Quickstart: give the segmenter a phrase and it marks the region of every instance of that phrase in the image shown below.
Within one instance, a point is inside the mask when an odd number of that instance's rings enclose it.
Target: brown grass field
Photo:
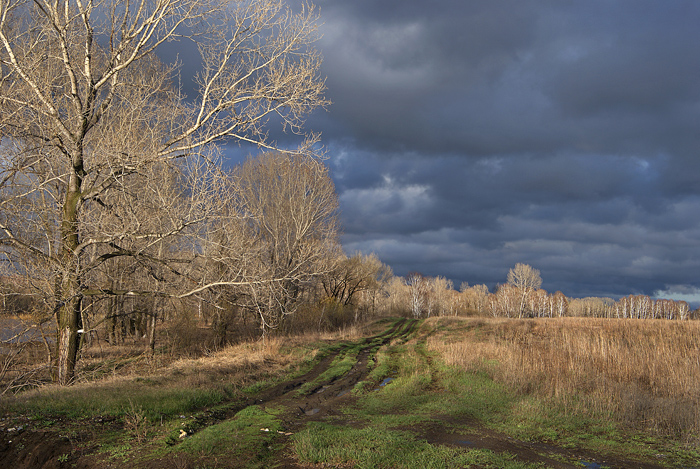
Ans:
[[[432,335],[428,340],[428,348],[440,354],[448,364],[467,370],[486,371],[497,381],[521,394],[534,394],[566,409],[603,416],[637,429],[696,441],[700,432],[700,321],[633,320],[576,318],[514,320],[516,319],[434,318],[428,320],[444,333]]]

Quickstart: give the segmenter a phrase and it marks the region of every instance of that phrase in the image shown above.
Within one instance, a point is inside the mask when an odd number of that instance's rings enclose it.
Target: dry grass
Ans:
[[[309,330],[292,333],[279,330],[272,332],[262,344],[257,328],[236,327],[229,339],[233,345],[214,347],[214,334],[211,328],[203,326],[192,320],[181,320],[159,325],[156,353],[152,355],[146,339],[129,337],[120,345],[110,345],[104,338],[95,336],[91,345],[83,345],[75,377],[75,383],[88,383],[122,377],[130,378],[168,374],[172,372],[180,374],[191,371],[193,376],[202,376],[206,373],[214,374],[218,370],[226,374],[227,370],[248,369],[264,365],[272,372],[279,367],[286,367],[296,357],[288,356],[292,348],[315,342],[323,343],[338,340],[354,340],[366,334],[370,326],[349,324],[333,330],[313,331]],[[0,395],[51,384],[51,369],[48,363],[48,351],[44,343],[22,343],[20,353],[11,353],[10,347],[0,348]]]
[[[700,433],[700,323],[656,320],[619,320],[575,318],[524,320],[482,319],[447,320],[436,318],[431,326],[450,331],[433,335],[428,341],[429,349],[439,352],[448,364],[471,370],[487,370],[495,380],[522,394],[531,394],[555,400],[565,406],[608,416],[633,427],[654,430],[669,434],[691,436]]]
[[[160,382],[171,379],[181,382],[185,380],[192,386],[202,385],[219,380],[225,377],[244,376],[246,381],[258,379],[260,373],[273,375],[304,359],[313,358],[318,351],[312,344],[328,343],[340,340],[355,340],[364,335],[368,326],[355,325],[342,328],[336,331],[308,332],[296,335],[284,336],[269,336],[264,342],[258,339],[239,342],[216,351],[210,351],[197,358],[184,357],[179,359],[167,354],[149,355],[147,346],[122,345],[118,346],[96,345],[84,351],[84,357],[81,361],[77,382],[88,386],[92,383],[108,383],[147,377],[156,379]]]
[[[151,363],[156,359],[143,354],[129,358],[129,365],[82,380],[69,387],[47,384],[0,401],[0,411],[45,415],[63,414],[75,418],[98,415],[124,415],[125,423],[133,433],[142,436],[154,419],[187,413],[194,410],[228,401],[243,395],[241,391],[248,386],[278,378],[301,363],[305,358],[313,358],[317,351],[313,338],[310,343],[308,337],[280,337],[267,339],[264,347],[261,341],[249,341],[230,346],[196,359],[188,358],[177,359],[168,363]]]

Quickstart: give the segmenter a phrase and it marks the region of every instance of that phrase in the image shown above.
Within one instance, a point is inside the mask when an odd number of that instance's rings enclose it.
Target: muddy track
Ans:
[[[231,418],[238,412],[251,405],[275,407],[283,407],[288,410],[281,415],[284,431],[288,436],[302,429],[309,421],[322,419],[327,416],[337,414],[336,409],[339,405],[346,405],[356,398],[350,391],[358,383],[369,375],[368,362],[376,353],[378,349],[392,342],[406,342],[418,327],[420,321],[413,319],[401,319],[387,330],[375,336],[369,337],[357,342],[342,345],[319,361],[312,369],[303,375],[261,391],[254,397],[234,406],[228,406],[225,411],[205,411],[194,417],[194,423],[187,429],[190,436],[210,426]],[[356,359],[351,369],[340,376],[325,380],[318,380],[331,366],[336,359],[352,350],[357,350]],[[278,457],[274,467],[280,468],[289,467],[298,467],[292,458],[283,454]],[[149,468],[168,467],[170,457],[165,460],[151,461],[144,466]],[[307,383],[314,383],[309,388]]]
[[[196,423],[190,430],[190,435],[205,427],[233,417],[237,412],[251,405],[284,405],[298,410],[299,416],[315,416],[319,418],[332,410],[334,403],[348,393],[357,383],[365,378],[369,372],[367,367],[369,360],[379,348],[395,340],[406,340],[416,330],[419,320],[402,319],[398,321],[389,329],[378,335],[366,338],[361,342],[355,365],[343,376],[326,381],[318,382],[318,378],[328,369],[336,358],[345,353],[353,344],[344,345],[326,356],[308,372],[301,376],[281,383],[261,391],[255,396],[235,406],[229,406],[225,412],[204,412],[195,418]],[[307,391],[303,395],[299,395],[299,390],[305,383],[317,383]]]
[[[374,356],[379,348],[386,345],[395,340],[406,340],[417,329],[418,321],[404,319],[399,321],[389,330],[379,335],[365,339],[360,346],[355,363],[350,370],[341,376],[326,381],[316,382],[323,372],[327,370],[335,358],[346,351],[345,348],[326,358],[307,374],[293,381],[286,383],[283,387],[284,392],[264,402],[266,403],[274,401],[275,404],[282,405],[294,410],[297,418],[286,422],[297,427],[310,420],[317,420],[326,415],[335,413],[334,409],[340,402],[351,398],[350,392],[355,385],[366,378],[369,373],[368,366],[369,359]],[[294,391],[302,385],[311,382],[315,382],[313,387],[301,395]]]
[[[285,418],[285,426],[296,429],[312,418],[319,418],[333,411],[336,401],[349,394],[350,389],[368,374],[367,366],[369,359],[378,348],[394,340],[407,340],[417,327],[419,321],[403,319],[396,322],[392,327],[378,335],[364,339],[360,344],[343,344],[322,359],[309,371],[303,375],[263,390],[254,397],[219,407],[214,410],[204,410],[193,417],[186,428],[190,436],[206,428],[231,418],[241,410],[251,405],[283,405],[291,409],[288,413],[292,418]],[[89,454],[75,454],[75,443],[53,431],[33,430],[27,421],[25,425],[16,425],[11,428],[0,427],[0,468],[47,468],[70,467],[83,468],[104,467],[101,462],[92,460]],[[352,346],[358,349],[357,360],[351,370],[338,378],[317,382],[319,377],[326,371],[337,357],[347,352]],[[168,458],[134,466],[155,468],[172,467],[172,462]],[[297,392],[304,383],[318,382],[302,396]],[[62,461],[63,456],[73,453],[69,461]]]
[[[476,449],[486,449],[500,453],[504,452],[516,455],[517,461],[539,464],[545,467],[559,469],[574,469],[584,467],[604,467],[614,469],[662,469],[663,466],[630,461],[586,451],[564,448],[537,442],[520,441],[486,428],[473,419],[454,419],[436,415],[431,423],[406,429],[416,434],[416,440],[424,440],[431,444]],[[352,404],[355,398],[349,391],[369,374],[367,366],[368,360],[380,347],[370,347],[373,337],[365,341],[366,346],[359,353],[355,366],[341,378],[316,386],[308,396],[300,397],[291,391],[266,401],[270,405],[285,405],[289,410],[283,418],[286,432],[293,433],[303,429],[309,421],[321,421],[327,417],[340,415],[335,408]],[[415,336],[419,321],[403,320],[383,334],[380,346],[384,346],[393,340],[399,343],[412,342],[425,368],[422,372],[430,374],[428,389],[437,391],[441,373],[432,355],[426,351],[425,344],[431,333]],[[303,468],[292,455],[293,449],[289,449],[275,460],[275,468]],[[311,380],[318,376],[333,360],[329,357],[299,381]],[[461,432],[455,428],[466,428]]]
[[[369,358],[375,353],[378,348],[385,345],[394,340],[405,340],[414,332],[418,324],[417,320],[402,319],[396,323],[388,330],[376,336],[365,338],[360,345],[356,363],[348,372],[338,378],[323,382],[319,382],[302,397],[295,396],[293,392],[306,383],[315,382],[329,367],[336,358],[347,351],[348,347],[346,346],[325,357],[312,370],[300,377],[280,384],[268,390],[264,391],[254,400],[249,401],[249,404],[265,404],[282,399],[293,402],[305,403],[299,406],[301,411],[306,414],[316,407],[309,407],[315,404],[321,405],[345,394],[356,384],[367,376],[368,372],[367,366]],[[317,411],[312,414],[321,413]]]
[[[337,379],[318,384],[305,395],[301,396],[295,392],[303,383],[311,382],[320,376],[344,350],[339,351],[321,361],[315,368],[302,377],[279,385],[269,390],[258,402],[262,405],[283,406],[289,410],[282,415],[285,433],[295,433],[301,430],[311,421],[322,421],[328,417],[340,415],[338,407],[352,405],[356,397],[349,391],[369,374],[368,361],[381,347],[391,343],[404,343],[410,340],[421,359],[430,378],[428,389],[437,390],[440,372],[431,354],[426,351],[425,345],[430,333],[415,337],[419,321],[413,320],[403,320],[398,322],[389,330],[378,336],[366,339],[357,356],[357,361],[350,371]],[[517,461],[540,464],[546,467],[560,469],[574,469],[582,467],[604,467],[614,469],[662,469],[663,466],[624,460],[591,452],[564,448],[537,442],[520,441],[486,428],[473,419],[462,419],[446,418],[436,415],[432,423],[407,429],[416,434],[416,439],[437,445],[444,445],[469,449],[486,449],[496,452],[505,452],[516,455]],[[292,448],[275,458],[275,468],[302,468],[294,457]],[[458,431],[454,429],[462,427],[469,430]],[[376,338],[382,338],[378,345]]]

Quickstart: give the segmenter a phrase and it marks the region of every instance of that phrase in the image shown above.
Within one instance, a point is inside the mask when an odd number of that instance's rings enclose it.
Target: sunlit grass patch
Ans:
[[[272,445],[280,439],[281,423],[277,416],[279,412],[274,409],[267,409],[257,406],[250,406],[240,411],[231,419],[215,425],[210,426],[184,439],[182,443],[173,448],[172,453],[184,453],[196,460],[200,458],[209,460],[224,456],[228,459],[235,459],[239,467],[266,467],[266,461],[274,455]]]
[[[33,392],[31,398],[19,400],[9,403],[7,407],[15,412],[22,412],[30,415],[66,417],[72,419],[80,419],[109,415],[119,417],[124,415],[134,406],[142,409],[146,417],[153,421],[163,418],[169,418],[184,412],[189,412],[199,408],[219,403],[234,396],[235,390],[225,385],[209,388],[187,388],[175,386],[162,387],[136,383],[132,380],[117,380],[108,384],[69,388],[53,387],[46,387]]]
[[[416,439],[415,435],[409,431],[389,430],[377,425],[360,428],[356,428],[312,422],[307,429],[293,436],[294,448],[299,459],[308,463],[345,466],[350,465],[357,468],[426,468],[469,467],[474,466],[498,468],[526,468],[535,466],[513,461],[513,456],[505,453],[497,454],[487,450],[454,448],[429,444],[424,440]]]
[[[308,394],[312,390],[321,383],[327,383],[339,378],[346,374],[357,362],[358,347],[356,346],[351,347],[343,353],[339,354],[331,363],[329,367],[315,379],[302,385],[297,392],[300,395]]]
[[[174,416],[242,397],[242,389],[248,386],[250,391],[259,390],[266,385],[309,368],[319,350],[312,344],[306,344],[299,341],[294,349],[280,340],[272,339],[264,346],[259,342],[247,342],[226,348],[208,357],[179,360],[156,372],[133,376],[119,376],[81,383],[68,387],[49,385],[14,396],[5,396],[0,403],[0,411],[6,414],[22,414],[44,418],[50,416],[78,419],[109,415],[119,417],[124,416],[132,405],[142,409],[148,419],[152,421],[170,418]]]
[[[370,418],[375,415],[397,413],[407,413],[426,416],[442,415],[447,416],[466,416],[484,420],[497,418],[500,413],[509,410],[512,397],[503,386],[499,385],[483,373],[465,373],[452,367],[445,366],[437,359],[429,362],[426,352],[421,343],[386,347],[377,354],[377,365],[366,381],[356,388],[355,393],[360,396],[360,407],[355,411]],[[376,386],[386,377],[392,379],[383,386]]]

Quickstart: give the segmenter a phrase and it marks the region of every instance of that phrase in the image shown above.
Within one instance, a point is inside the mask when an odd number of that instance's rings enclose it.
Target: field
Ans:
[[[495,380],[520,395],[534,395],[553,403],[565,412],[581,412],[598,415],[640,430],[667,435],[695,443],[700,432],[700,347],[700,323],[675,321],[564,318],[560,319],[469,321],[457,321],[453,332],[431,337],[428,347],[444,358],[445,363],[465,370],[486,372]],[[442,328],[451,330],[450,321],[438,321]]]
[[[697,322],[580,319],[520,320],[442,317],[420,321],[401,318],[386,319],[333,336],[310,335],[274,338],[266,343],[246,342],[197,359],[184,359],[159,367],[151,357],[132,357],[128,367],[113,367],[113,374],[66,388],[48,386],[3,398],[0,443],[0,467],[131,467],[135,468],[294,467],[422,468],[427,467],[530,468],[610,467],[623,468],[700,467],[698,410],[700,405],[699,370],[700,329]]]

